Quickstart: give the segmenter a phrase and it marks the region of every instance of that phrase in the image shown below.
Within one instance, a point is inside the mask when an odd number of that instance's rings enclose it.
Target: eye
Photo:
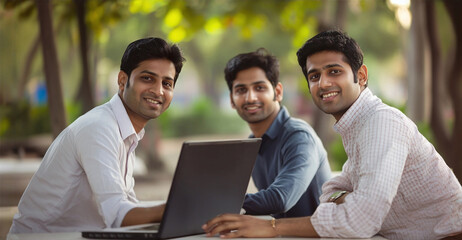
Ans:
[[[151,81],[154,79],[150,76],[143,76],[139,77],[144,81],[147,82]]]
[[[237,94],[242,94],[246,92],[246,89],[244,88],[235,88],[234,92]]]
[[[318,80],[320,76],[320,74],[318,73],[312,73],[314,74],[310,74],[308,77],[308,80],[313,82]]]
[[[163,85],[167,88],[173,88],[173,81],[163,81]]]
[[[337,74],[341,73],[341,70],[333,69],[329,72],[332,74]]]
[[[267,88],[264,86],[258,85],[258,87],[257,85],[255,89],[258,91],[263,91]]]

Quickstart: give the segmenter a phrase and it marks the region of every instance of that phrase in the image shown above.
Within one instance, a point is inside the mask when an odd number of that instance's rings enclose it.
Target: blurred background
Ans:
[[[280,60],[280,80],[284,86],[284,104],[294,116],[305,120],[312,125],[323,141],[333,171],[340,171],[346,157],[340,137],[332,129],[334,118],[318,110],[313,104],[295,54],[305,41],[321,31],[334,28],[344,30],[358,42],[364,53],[369,75],[369,88],[385,102],[401,110],[417,124],[420,130],[434,145],[460,180],[462,176],[462,46],[462,1],[452,0],[172,0],[1,0],[0,9],[0,239],[6,234],[20,197],[50,144],[60,131],[88,110],[109,100],[117,91],[117,76],[122,55],[127,45],[136,39],[153,36],[160,37],[179,45],[187,59],[174,91],[174,98],[170,107],[161,117],[148,123],[145,136],[136,151],[139,161],[136,171],[138,197],[142,200],[165,200],[183,140],[245,138],[251,133],[246,124],[231,107],[223,73],[226,62],[239,53],[253,51],[263,46]]]

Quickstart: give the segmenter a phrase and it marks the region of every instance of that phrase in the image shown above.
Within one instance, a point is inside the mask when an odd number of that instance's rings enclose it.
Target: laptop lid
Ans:
[[[227,213],[239,213],[241,208],[261,142],[260,138],[251,138],[253,139],[184,142],[172,183],[164,214],[159,231],[159,237],[163,239],[203,233],[201,226],[207,221],[220,214]]]
[[[158,232],[138,230],[128,230],[124,233],[119,229],[111,232],[111,229],[98,232],[82,232],[82,236],[88,238],[103,238],[164,239],[199,234],[203,233],[201,226],[210,219],[222,213],[239,213],[241,209],[251,174],[261,143],[261,138],[251,138],[249,139],[201,141],[187,141],[183,143],[167,201],[163,217]]]

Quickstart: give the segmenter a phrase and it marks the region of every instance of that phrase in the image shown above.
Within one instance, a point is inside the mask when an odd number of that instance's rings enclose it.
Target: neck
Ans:
[[[128,107],[123,100],[122,101],[122,102],[131,122],[133,127],[134,127],[135,131],[137,134],[144,128],[147,123],[147,120],[137,114]],[[122,99],[122,97],[120,98]]]
[[[260,139],[269,128],[273,122],[276,118],[281,108],[280,105],[272,114],[265,119],[261,121],[253,123],[248,123],[249,127],[251,130],[254,136]]]
[[[135,130],[137,134],[145,127],[146,123],[141,123],[138,121],[134,121],[130,116],[130,119]]]
[[[340,112],[332,114],[333,116],[336,120],[337,123],[348,110],[358,99],[362,93],[365,89],[367,87],[362,86],[358,95],[353,103],[347,108]]]

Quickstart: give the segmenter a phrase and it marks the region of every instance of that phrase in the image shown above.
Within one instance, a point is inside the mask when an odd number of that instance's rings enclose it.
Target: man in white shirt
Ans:
[[[311,217],[265,220],[244,216],[225,214],[211,220],[202,227],[210,236],[220,233],[223,238],[239,237],[273,237],[279,235],[309,237],[368,238],[378,234],[390,239],[460,239],[462,235],[462,187],[453,173],[429,141],[419,133],[415,124],[400,111],[381,102],[367,87],[368,76],[361,49],[353,39],[340,31],[328,31],[319,34],[307,41],[297,53],[299,63],[306,78],[314,102],[324,112],[333,115],[337,121],[333,128],[341,135],[348,158],[340,175],[326,182],[322,187],[321,203]]]
[[[144,135],[144,127],[149,120],[156,118],[168,108],[173,96],[173,90],[184,61],[180,49],[175,45],[170,45],[161,38],[147,38],[137,40],[129,44],[122,58],[118,81],[119,90],[110,101],[93,109],[79,118],[61,132],[49,148],[39,168],[32,178],[18,205],[18,212],[14,217],[10,233],[58,232],[100,229],[160,221],[165,206],[145,207],[139,206],[133,189],[134,185],[133,172],[135,157],[134,151],[139,141]]]

